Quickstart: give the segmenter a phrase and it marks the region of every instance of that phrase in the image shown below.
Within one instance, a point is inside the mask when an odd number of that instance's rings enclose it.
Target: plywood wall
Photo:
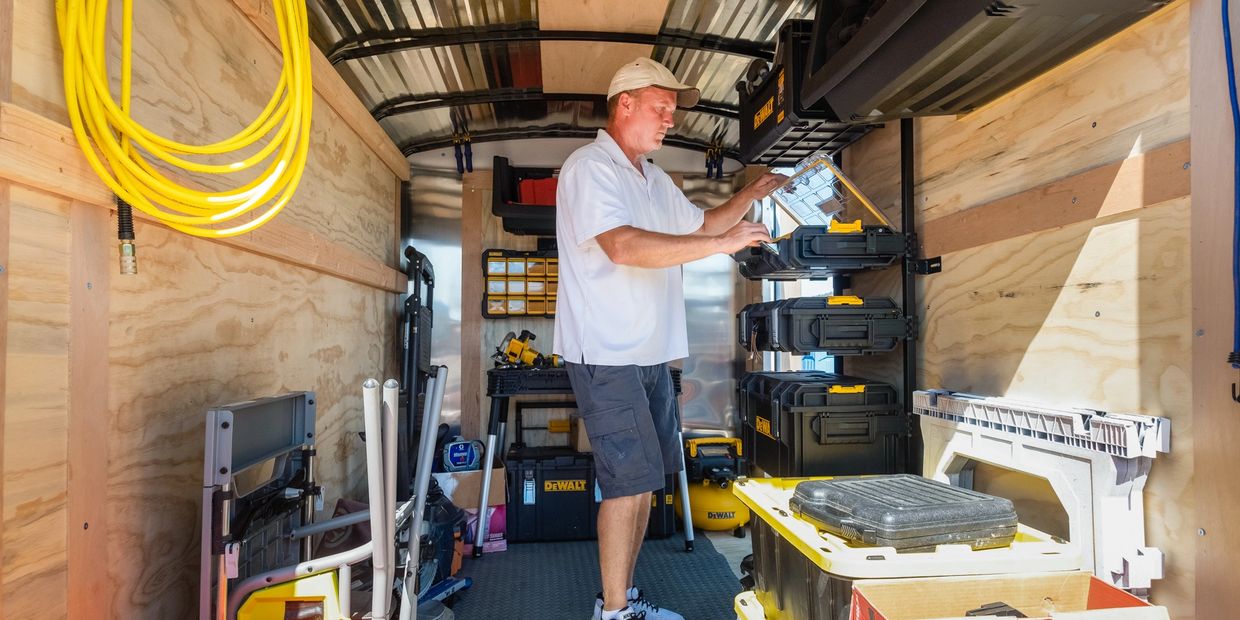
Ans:
[[[365,112],[330,69],[316,73],[312,147],[306,174],[291,205],[260,233],[221,243],[188,237],[143,220],[137,224],[139,275],[117,275],[115,224],[107,193],[84,165],[67,131],[53,3],[0,1],[0,227],[1,333],[6,341],[0,407],[0,618],[184,618],[196,615],[204,410],[215,405],[294,390],[316,391],[321,476],[329,510],[338,496],[359,497],[363,482],[359,386],[365,377],[395,375],[396,315],[403,276],[396,270],[398,179],[409,177],[403,159]],[[160,1],[136,3],[135,116],[158,132],[188,141],[220,139],[242,127],[259,111],[279,72],[279,54],[266,35],[272,17],[249,2]],[[219,187],[219,180],[186,177],[206,187]],[[315,70],[330,66],[317,56]]]
[[[926,248],[945,248],[942,273],[919,280],[921,342],[918,386],[1018,397],[1055,404],[1164,416],[1173,420],[1172,453],[1156,458],[1146,491],[1147,542],[1166,552],[1166,577],[1153,585],[1153,601],[1168,606],[1174,618],[1194,618],[1195,549],[1191,353],[1189,219],[1194,200],[1188,193],[1189,81],[1189,2],[1178,2],[982,109],[957,118],[919,119],[915,124],[917,218]],[[845,166],[866,192],[888,209],[899,206],[899,126],[893,122],[846,151]],[[855,277],[857,293],[898,295],[899,279],[883,274]],[[869,360],[849,365],[850,371],[898,380],[899,366]]]

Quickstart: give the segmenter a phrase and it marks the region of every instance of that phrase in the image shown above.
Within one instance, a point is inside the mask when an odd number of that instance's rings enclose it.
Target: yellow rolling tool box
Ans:
[[[814,524],[797,518],[789,503],[799,482],[831,478],[739,479],[733,486],[734,493],[752,512],[754,590],[735,601],[739,617],[791,620],[847,620],[854,581],[877,579],[1071,571],[1078,570],[1081,557],[1078,546],[1053,540],[1049,535],[1020,524],[1011,546],[977,550],[966,544],[939,545],[930,551],[900,553],[890,547],[863,546],[817,528]]]

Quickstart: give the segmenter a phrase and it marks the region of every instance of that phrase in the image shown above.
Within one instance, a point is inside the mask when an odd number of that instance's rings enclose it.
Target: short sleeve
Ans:
[[[672,234],[685,235],[692,234],[698,231],[704,225],[704,211],[689,201],[680,188],[678,188],[668,175],[664,180],[665,184],[664,192],[667,197],[666,203],[670,205],[671,217],[673,228]]]
[[[562,172],[557,185],[556,203],[558,216],[566,218],[572,240],[579,247],[603,233],[621,226],[632,225],[633,219],[631,210],[620,198],[619,185],[615,169],[608,164],[588,159],[579,159]]]

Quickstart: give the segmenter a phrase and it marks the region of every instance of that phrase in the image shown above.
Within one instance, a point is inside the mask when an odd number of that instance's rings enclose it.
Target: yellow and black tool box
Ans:
[[[782,351],[799,355],[811,352],[826,352],[832,355],[858,355],[893,351],[898,343],[913,336],[914,323],[906,318],[890,298],[863,298],[852,296],[828,296],[795,298],[747,305],[738,315],[739,343],[750,351]]]
[[[741,276],[753,280],[794,280],[803,279],[818,280],[863,270],[884,268],[896,262],[908,252],[905,234],[897,232],[885,226],[833,222],[829,225],[800,226],[773,243],[747,249],[733,255],[738,262]]]
[[[744,449],[757,467],[772,476],[838,475],[903,473],[905,469],[909,426],[908,417],[901,412],[895,388],[887,384],[819,371],[749,373],[740,382],[740,401],[743,424]]]

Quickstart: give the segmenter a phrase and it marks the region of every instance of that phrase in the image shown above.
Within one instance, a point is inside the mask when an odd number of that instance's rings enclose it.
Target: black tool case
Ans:
[[[849,540],[875,546],[892,547],[900,551],[929,550],[940,544],[967,544],[976,549],[1008,546],[1016,536],[1017,514],[1010,500],[908,474],[888,476],[856,477],[800,482],[789,504],[796,517]]]
[[[913,336],[913,323],[905,318],[895,302],[888,298],[862,298],[850,296],[796,298],[748,305],[738,313],[739,343],[748,350],[779,351],[800,355],[811,352],[825,352],[835,355],[856,355],[889,352],[901,341]]]
[[[768,474],[778,477],[824,475],[891,474],[905,471],[909,424],[908,418],[901,413],[896,390],[887,384],[819,371],[749,373],[739,381],[744,448],[756,465]]]
[[[733,256],[739,262],[739,272],[745,278],[755,280],[793,280],[804,279],[817,280],[863,270],[884,268],[896,262],[908,252],[906,236],[884,226],[864,226],[857,232],[831,232],[829,225],[798,226],[775,242],[777,253],[764,246],[743,250]]]
[[[508,456],[507,465],[508,508],[507,513],[507,539],[512,542],[585,540],[595,538],[597,507],[595,501],[595,485],[592,455],[575,453],[567,448],[528,448]]]

